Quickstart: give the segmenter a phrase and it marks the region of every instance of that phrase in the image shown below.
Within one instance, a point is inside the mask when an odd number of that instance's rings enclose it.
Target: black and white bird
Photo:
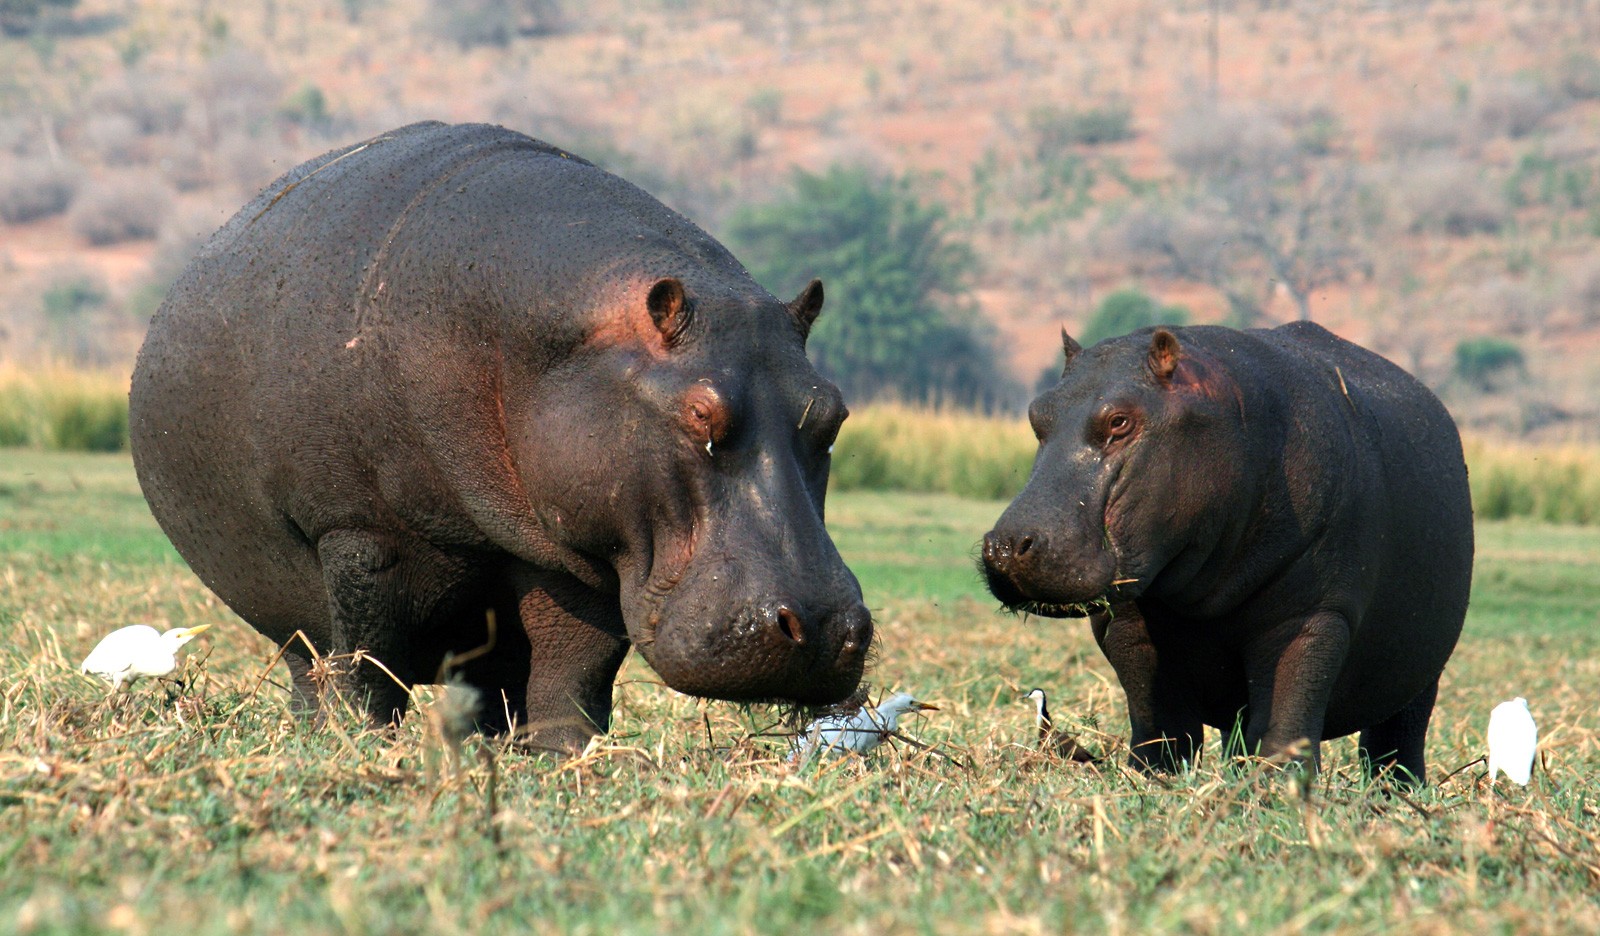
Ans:
[[[1498,772],[1504,772],[1512,782],[1525,787],[1530,782],[1533,763],[1537,749],[1538,732],[1525,698],[1518,697],[1495,706],[1491,713],[1487,730],[1489,782],[1493,784]]]
[[[1035,722],[1038,735],[1037,743],[1040,750],[1058,757],[1080,763],[1095,763],[1100,759],[1081,745],[1072,735],[1056,730],[1049,710],[1045,691],[1039,688],[1033,688],[1023,698],[1036,702]]]
[[[897,730],[899,717],[912,712],[938,710],[937,706],[921,702],[905,692],[892,696],[875,708],[864,705],[856,712],[824,716],[812,721],[791,744],[791,762],[804,762],[819,754],[865,753],[875,748]]]
[[[81,672],[98,677],[110,684],[114,692],[142,677],[166,677],[177,668],[177,652],[180,647],[209,628],[211,624],[203,624],[195,627],[170,629],[163,633],[147,625],[134,625],[118,629],[105,636],[79,666]]]

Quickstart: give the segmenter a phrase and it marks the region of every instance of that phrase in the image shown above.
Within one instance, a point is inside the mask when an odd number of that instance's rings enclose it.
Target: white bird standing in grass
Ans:
[[[1503,772],[1516,784],[1526,786],[1530,781],[1532,768],[1537,748],[1537,729],[1525,698],[1518,697],[1496,706],[1491,712],[1487,731],[1489,780],[1492,785],[1498,772]]]
[[[114,692],[142,677],[165,677],[177,668],[177,651],[184,644],[212,625],[204,624],[189,628],[175,628],[162,633],[147,625],[133,625],[116,630],[102,639],[83,662],[80,671],[100,678],[110,683]]]
[[[910,712],[938,710],[937,706],[920,702],[907,693],[899,693],[873,708],[864,705],[855,713],[824,716],[811,722],[792,744],[791,762],[803,762],[820,752],[836,754],[847,751],[862,754],[875,748],[897,729],[899,717]]]

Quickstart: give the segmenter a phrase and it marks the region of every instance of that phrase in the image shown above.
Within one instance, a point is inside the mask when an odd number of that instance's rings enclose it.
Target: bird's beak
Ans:
[[[183,633],[187,637],[191,638],[196,636],[213,626],[212,624],[208,623],[186,629]]]
[[[915,706],[917,710],[927,711],[930,710],[935,711],[940,710],[938,706],[932,704],[917,702]]]

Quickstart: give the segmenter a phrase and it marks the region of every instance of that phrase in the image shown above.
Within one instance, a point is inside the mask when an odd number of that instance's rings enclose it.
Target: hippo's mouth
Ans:
[[[1072,602],[1055,601],[1037,597],[1008,575],[980,561],[979,569],[986,579],[990,592],[998,599],[1005,610],[1012,613],[1030,614],[1054,618],[1082,618],[1108,611],[1111,605],[1110,591],[1084,600]],[[1115,585],[1132,580],[1119,580]]]
[[[1059,603],[1028,600],[1016,603],[1010,603],[1006,606],[1009,611],[1054,618],[1085,618],[1097,613],[1109,612],[1111,606],[1110,599],[1104,595],[1085,601],[1070,603]]]

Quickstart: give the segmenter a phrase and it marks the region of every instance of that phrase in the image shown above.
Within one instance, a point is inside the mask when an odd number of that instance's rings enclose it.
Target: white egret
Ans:
[[[847,751],[862,754],[880,745],[886,737],[896,731],[899,717],[910,712],[938,710],[937,706],[920,702],[907,693],[899,693],[874,708],[864,706],[854,713],[824,716],[811,722],[800,736],[796,737],[791,747],[791,761],[805,761],[819,753],[839,754]]]
[[[1081,763],[1093,763],[1099,759],[1080,744],[1072,735],[1055,730],[1048,706],[1045,692],[1039,688],[1033,688],[1023,698],[1033,700],[1036,704],[1035,722],[1038,735],[1038,746],[1041,751],[1053,754],[1059,757]]]
[[[177,651],[182,645],[209,628],[209,623],[190,628],[175,628],[162,633],[147,625],[133,625],[116,630],[104,637],[82,663],[80,671],[100,678],[110,683],[114,691],[142,677],[165,677],[177,668]]]
[[[1531,778],[1531,772],[1537,748],[1537,729],[1525,698],[1518,697],[1496,706],[1491,712],[1487,732],[1489,781],[1493,784],[1498,772],[1503,772],[1516,784],[1526,786]]]

